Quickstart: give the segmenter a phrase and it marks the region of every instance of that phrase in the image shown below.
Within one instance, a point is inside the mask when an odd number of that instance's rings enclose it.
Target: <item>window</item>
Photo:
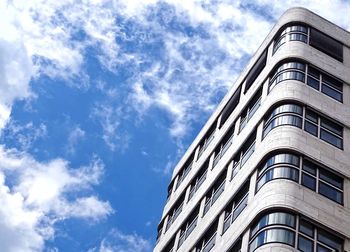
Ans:
[[[332,98],[341,102],[342,102],[342,93],[343,93],[342,89],[343,83],[335,78],[331,77],[331,76],[318,70],[312,66],[308,66],[308,70],[307,71],[308,75],[307,80],[307,85],[323,93]]]
[[[227,170],[225,169],[220,175],[213,185],[208,191],[205,197],[205,202],[204,211],[203,215],[204,215],[208,212],[210,208],[216,201],[222,193],[224,191],[226,178]]]
[[[296,25],[290,25],[284,28],[278,35],[275,39],[274,42],[273,53],[275,53],[281,45],[288,41],[300,41],[304,43],[307,43],[308,32],[308,28],[303,25],[300,24]]]
[[[343,62],[343,47],[342,43],[341,43],[327,35],[311,27],[310,32],[310,45],[321,51],[334,58],[341,62]]]
[[[298,183],[300,182],[304,186],[320,194],[337,203],[342,204],[343,202],[343,178],[337,175],[328,168],[324,168],[314,162],[310,161],[307,157],[304,157],[299,154],[285,153],[279,153],[269,156],[258,168],[258,175],[256,188],[256,192],[267,183],[275,179],[287,179]]]
[[[262,71],[266,65],[267,53],[267,49],[265,49],[261,56],[259,58],[251,69],[247,75],[245,85],[244,93],[246,93],[252,85],[256,79]]]
[[[241,250],[242,243],[242,239],[240,237],[237,242],[236,240],[234,244],[227,252],[240,252]]]
[[[157,228],[157,234],[156,243],[158,243],[162,234],[164,223],[164,218],[159,224]]]
[[[228,163],[226,166],[227,168],[231,166],[232,165],[233,166],[232,170],[231,179],[232,180],[234,176],[238,173],[238,170],[243,166],[253,153],[255,150],[256,130],[256,128],[254,131],[246,140],[239,151],[237,151],[233,157]]]
[[[260,88],[256,93],[252,99],[251,99],[246,107],[243,111],[240,116],[241,117],[240,126],[240,131],[244,128],[247,123],[257,110],[259,108],[261,99],[262,92],[262,88]]]
[[[171,196],[173,191],[174,181],[175,180],[172,180],[169,185],[168,188],[167,192],[168,190],[167,199],[166,198],[167,202],[169,200]]]
[[[226,152],[231,145],[234,132],[235,124],[233,124],[225,134],[221,141],[220,142],[216,147],[214,151],[214,155],[213,167],[215,167],[221,158]]]
[[[309,27],[303,24],[289,24],[288,26],[284,27],[274,40],[273,54],[282,46],[282,45],[288,41],[299,41],[308,44],[313,47],[332,57],[341,62],[343,62],[343,44],[327,35],[311,27]]]
[[[198,189],[202,184],[205,181],[208,169],[209,163],[209,158],[202,166],[197,173],[195,177],[190,184],[190,188],[189,199],[187,200],[190,200]]]
[[[292,214],[283,212],[274,212],[264,216],[260,218],[258,222],[252,225],[250,234],[251,240],[249,246],[249,251],[252,252],[257,248],[267,243],[283,243],[294,247],[295,236],[296,216]]]
[[[161,250],[161,252],[172,252],[174,251],[175,237],[175,236],[171,238],[170,242],[166,245],[164,249]]]
[[[191,154],[191,155],[180,170],[178,174],[178,178],[176,186],[176,190],[180,185],[181,183],[188,174],[189,172],[192,168],[193,163],[194,159],[194,153]]]
[[[230,202],[229,202],[224,211],[224,216],[225,216],[224,220],[223,229],[223,234],[228,229],[235,220],[245,208],[247,205],[249,189],[249,179],[243,186],[236,194]]]
[[[322,195],[340,204],[344,203],[343,202],[343,178],[342,178],[328,170],[324,169],[312,162],[307,159],[303,159],[302,176],[301,183],[305,186],[312,190],[317,192]],[[315,186],[318,184],[318,187]]]
[[[199,144],[199,148],[198,157],[199,158],[210,143],[213,139],[217,124],[217,121],[215,121],[211,127],[210,127],[208,131],[202,139]]]
[[[269,91],[271,91],[273,87],[280,83],[281,82],[287,80],[297,80],[303,82],[305,82],[305,71],[306,67],[305,64],[297,61],[291,61],[293,62],[288,62],[284,63],[277,68],[273,73],[269,83]]]
[[[192,212],[187,219],[180,229],[180,235],[178,243],[178,248],[181,246],[186,239],[191,233],[193,231],[197,224],[198,217],[200,205],[197,205],[197,206]]]
[[[198,242],[195,246],[195,251],[198,252],[208,252],[215,246],[217,229],[218,223],[218,219],[216,219],[211,225],[200,240]],[[189,250],[192,251],[193,249]]]
[[[304,130],[309,133],[340,149],[343,149],[343,127],[337,123],[318,114],[309,108],[305,108],[305,115],[303,118],[303,113],[304,107],[300,105],[294,104],[283,104],[276,107],[269,113],[265,117],[264,122],[263,135],[263,139],[273,129],[279,126],[289,125],[297,127],[302,129],[302,123],[304,119]]]
[[[184,204],[185,193],[182,193],[178,200],[176,201],[174,205],[169,212],[169,215],[166,227],[166,230],[168,230],[173,222],[175,221],[178,216],[181,212]]]
[[[285,105],[280,105],[274,109],[273,110],[265,119],[264,127],[263,132],[263,137],[264,137],[273,129],[279,126],[285,125],[289,125],[294,126],[300,128],[302,127],[302,119],[303,109],[300,105],[292,104],[283,104]]]
[[[293,154],[287,153],[276,154],[267,159],[263,165],[258,168],[257,191],[266,183],[272,180],[277,179],[282,179],[280,178],[289,179],[298,182],[299,180],[299,157]]]
[[[285,212],[273,212],[264,215],[258,219],[256,223],[251,226],[249,247],[249,251],[252,252],[259,247],[268,243],[282,243],[298,249],[300,251],[308,252],[313,251],[315,246],[319,252],[324,251],[343,251],[343,245],[344,241],[340,238],[305,219],[301,216]],[[297,244],[295,244],[295,238],[297,238]],[[299,222],[299,227],[295,224]]]
[[[270,91],[278,84],[286,80],[296,80],[306,84],[316,90],[323,93],[328,96],[342,103],[343,97],[343,83],[339,80],[322,71],[317,69],[309,64],[300,62],[302,61],[293,60],[293,61],[281,63],[277,69],[270,74],[269,91]]]
[[[313,135],[341,149],[343,148],[343,127],[336,123],[324,117],[319,115],[313,111],[307,108],[306,107],[305,115],[305,119],[304,130]]]
[[[238,104],[240,99],[241,87],[242,86],[239,86],[225,106],[221,114],[220,124],[220,128],[226,121],[234,110]]]

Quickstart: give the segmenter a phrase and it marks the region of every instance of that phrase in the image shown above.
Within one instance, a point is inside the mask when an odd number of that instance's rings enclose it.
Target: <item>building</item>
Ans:
[[[220,252],[247,251],[350,251],[350,33],[304,8],[291,8],[280,18],[229,92],[224,98],[175,168],[168,190],[168,197],[158,229],[158,237],[154,252],[187,251],[216,251]]]

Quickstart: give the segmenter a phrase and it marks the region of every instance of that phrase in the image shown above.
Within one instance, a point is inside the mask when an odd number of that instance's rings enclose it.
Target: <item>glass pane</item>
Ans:
[[[342,136],[343,131],[343,127],[325,118],[321,118],[321,127],[325,128],[336,134],[340,136]]]
[[[304,34],[297,33],[293,33],[291,34],[290,35],[290,41],[301,41],[305,43],[307,42],[307,36]]]
[[[305,159],[303,161],[303,170],[304,170],[313,175],[316,175],[316,171],[318,167],[317,165]]]
[[[273,225],[277,224],[282,225],[286,225],[291,227],[295,227],[295,216],[291,214],[282,212],[274,212],[276,213],[271,213],[262,217],[259,221],[259,222],[255,224],[256,225],[252,227],[251,232],[251,237],[255,235],[259,230],[268,225]]]
[[[267,160],[265,165],[266,167],[266,168],[271,166],[275,164],[281,164],[285,163],[286,164],[290,164],[295,166],[299,166],[299,157],[295,155],[287,153],[282,153],[284,154],[278,154],[273,156]]]
[[[323,140],[341,149],[342,149],[343,144],[341,143],[343,142],[341,138],[326,131],[321,128],[320,137]]]
[[[332,250],[318,244],[317,247],[317,252],[332,252]]]
[[[299,231],[304,234],[307,235],[312,238],[314,237],[314,229],[313,225],[309,223],[302,219],[300,219]]]
[[[342,200],[343,196],[342,192],[341,192],[330,186],[326,184],[321,181],[319,183],[319,193],[324,196],[328,198],[341,204],[342,204]]]
[[[325,74],[322,74],[322,81],[328,85],[336,89],[341,92],[342,90],[343,83]]]
[[[308,76],[307,79],[307,85],[317,90],[319,90],[319,80],[316,79],[310,76]]]
[[[322,229],[318,229],[318,233],[317,237],[318,241],[319,241],[339,251],[342,251],[343,240],[329,233]]]
[[[270,181],[275,179],[279,179],[283,178],[290,179],[294,181],[298,181],[299,175],[299,171],[296,169],[295,169],[288,167],[278,167],[268,170],[258,182],[257,190],[258,190],[266,183]]]
[[[305,113],[306,119],[310,120],[310,121],[315,123],[318,124],[318,118],[319,116],[314,112],[308,109],[306,109],[306,115]]]
[[[307,33],[307,28],[303,26],[299,25],[295,25],[288,28],[290,28],[290,31],[298,31],[300,32]]]
[[[317,137],[318,135],[318,126],[314,124],[309,122],[310,121],[305,120],[304,129],[307,132]]]
[[[299,235],[298,240],[298,249],[303,252],[312,252],[313,250],[313,241],[310,240]]]
[[[317,79],[320,79],[320,72],[318,70],[311,66],[308,66],[308,74],[312,76]]]
[[[319,173],[320,179],[321,179],[339,188],[339,189],[343,189],[343,179],[340,177],[324,169],[320,169]]]
[[[240,205],[235,206],[235,209],[233,213],[233,221],[235,220],[244,209],[247,205],[248,195],[238,204]]]
[[[304,173],[302,175],[302,185],[303,185],[315,191],[316,189],[316,180],[315,178],[308,175]]]
[[[341,102],[342,102],[342,92],[341,92],[329,87],[328,85],[324,84],[323,84],[321,89],[322,93],[323,93]]]
[[[284,229],[278,228],[274,229],[272,229],[266,230],[260,233],[253,241],[250,245],[249,247],[249,251],[251,252],[255,250],[257,248],[267,243],[282,243],[294,246],[294,241],[295,233],[292,231]]]

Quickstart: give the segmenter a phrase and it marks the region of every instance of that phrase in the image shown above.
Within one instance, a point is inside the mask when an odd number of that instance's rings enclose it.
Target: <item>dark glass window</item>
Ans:
[[[259,58],[255,64],[251,69],[248,74],[246,78],[246,82],[245,86],[244,93],[246,93],[254,82],[255,80],[264,68],[266,64],[267,54],[267,49],[265,49],[265,50]]]
[[[166,245],[164,249],[161,250],[161,252],[172,252],[174,248],[175,241],[175,237],[174,237],[172,238],[171,238],[170,242]]]
[[[260,88],[256,93],[252,99],[251,99],[246,107],[243,111],[240,116],[241,117],[240,126],[240,131],[244,128],[247,123],[257,110],[259,108],[260,104],[261,97],[262,93],[262,88]]]
[[[242,239],[240,238],[239,240],[234,243],[234,245],[226,252],[240,252],[241,250],[242,243]]]
[[[199,149],[200,147],[198,154],[198,159],[210,143],[213,140],[215,131],[216,131],[217,122],[215,119],[215,121],[208,130],[208,131],[204,136],[200,142],[199,145]]]
[[[318,137],[318,133],[319,134],[319,138],[341,149],[343,148],[343,127],[340,125],[324,117],[319,115],[313,111],[307,108],[306,107],[304,126],[304,130],[309,133],[313,135]],[[318,132],[320,127],[320,133]]]
[[[191,180],[190,187],[189,200],[190,200],[198,189],[202,184],[205,181],[208,169],[209,163],[209,159],[207,159],[207,160],[201,167],[197,173],[192,181]]]
[[[213,166],[214,168],[221,158],[226,152],[231,145],[232,143],[232,138],[234,134],[235,123],[232,125],[231,125],[229,129],[225,134],[223,138],[222,138],[220,142],[216,147],[214,151],[214,157]]]
[[[313,241],[302,236],[299,236],[298,239],[298,249],[303,252],[311,252],[313,251],[313,247],[314,243]]]
[[[199,240],[195,246],[196,252],[208,252],[215,246],[217,229],[218,223],[218,219],[216,219],[207,230],[200,240]],[[192,251],[193,249],[189,250]]]
[[[321,179],[340,189],[343,189],[343,179],[340,177],[326,170],[322,169],[319,173],[320,179]]]
[[[226,168],[220,175],[217,179],[213,185],[208,191],[205,197],[205,202],[204,211],[203,215],[204,215],[208,212],[210,208],[216,201],[222,193],[224,191],[226,178],[227,172]]]
[[[180,231],[180,235],[178,243],[178,248],[181,246],[186,239],[192,232],[195,228],[197,224],[198,217],[200,205],[198,204],[196,208],[191,212],[189,216],[185,221],[185,223],[181,226]]]
[[[307,121],[305,121],[304,127],[305,131],[306,131],[311,134],[317,137],[318,135],[318,126]]]
[[[183,165],[178,174],[178,178],[176,186],[176,190],[178,188],[184,179],[188,174],[189,172],[192,168],[193,163],[194,159],[194,151],[186,161],[184,165]]]
[[[249,190],[249,180],[248,180],[228,204],[225,209],[224,212],[224,216],[223,233],[226,231],[235,220],[245,208],[247,205],[248,196]]]
[[[336,250],[337,251],[342,251],[343,244],[343,240],[326,231],[322,229],[319,229],[317,235],[317,240],[330,247]]]
[[[314,237],[314,229],[313,225],[306,221],[302,219],[300,219],[299,227],[299,231],[304,234],[312,238]]]
[[[319,186],[319,193],[324,196],[337,202],[341,204],[342,204],[343,193],[340,191],[320,181]]]
[[[339,61],[343,62],[343,44],[334,39],[327,35],[311,27],[310,32],[310,45],[323,52]]]
[[[310,189],[315,191],[316,189],[316,179],[313,177],[304,173],[302,175],[302,185],[303,185],[309,188]]]
[[[225,106],[221,114],[220,127],[224,124],[234,110],[238,104],[240,99],[241,87],[240,85],[238,88],[232,96],[228,102]]]

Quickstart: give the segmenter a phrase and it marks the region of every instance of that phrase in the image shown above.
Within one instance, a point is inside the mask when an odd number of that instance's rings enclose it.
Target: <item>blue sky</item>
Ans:
[[[0,92],[2,96],[0,103],[0,203],[4,206],[0,211],[0,251],[32,251],[143,252],[152,251],[155,242],[156,228],[161,215],[172,171],[177,162],[281,14],[291,6],[304,6],[327,18],[346,29],[350,29],[349,17],[350,2],[337,0],[281,1],[227,1],[223,0],[203,1],[148,0],[108,1],[99,0],[83,1],[32,1],[2,0],[0,4]]]

